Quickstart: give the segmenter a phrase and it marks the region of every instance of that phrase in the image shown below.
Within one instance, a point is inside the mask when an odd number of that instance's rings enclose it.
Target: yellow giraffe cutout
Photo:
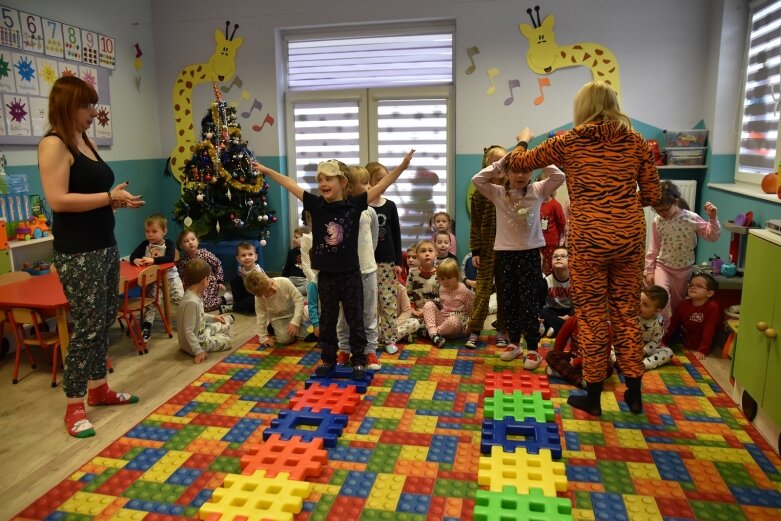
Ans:
[[[527,53],[527,63],[530,69],[537,74],[548,74],[560,68],[583,66],[591,70],[593,80],[603,81],[611,85],[620,98],[619,64],[611,50],[601,44],[590,42],[584,42],[571,45],[561,46],[557,45],[553,28],[555,20],[554,14],[548,15],[540,24],[539,6],[535,6],[537,18],[535,22],[531,7],[527,10],[533,26],[526,24],[519,24],[519,29],[529,43],[529,49]]]
[[[217,29],[214,34],[216,45],[215,51],[206,63],[189,65],[179,72],[173,90],[173,103],[177,143],[170,155],[169,162],[169,168],[175,179],[184,185],[184,175],[183,168],[186,161],[190,159],[192,152],[192,147],[195,143],[192,100],[192,94],[194,86],[203,83],[225,82],[230,80],[234,75],[236,66],[235,62],[237,49],[243,44],[243,37],[234,38],[238,25],[234,25],[232,34],[228,37],[229,22],[226,22],[226,28],[225,33]]]

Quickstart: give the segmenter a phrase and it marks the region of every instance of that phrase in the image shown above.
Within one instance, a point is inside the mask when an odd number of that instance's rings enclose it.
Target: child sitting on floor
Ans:
[[[692,276],[687,291],[688,298],[680,303],[672,316],[666,332],[662,340],[662,347],[667,347],[678,333],[685,348],[695,351],[693,356],[699,360],[704,359],[710,352],[715,333],[720,323],[721,315],[718,304],[711,300],[718,288],[718,283],[711,275],[704,273],[699,273]]]
[[[448,338],[458,338],[466,334],[466,328],[472,308],[474,295],[460,280],[460,275],[457,262],[452,259],[444,259],[435,270],[439,284],[439,305],[432,301],[425,302],[423,309],[425,326],[432,343],[438,347],[442,347]]]
[[[661,314],[668,302],[669,297],[667,292],[662,286],[654,285],[642,290],[641,295],[639,316],[645,357],[643,361],[646,371],[657,368],[669,362],[673,356],[673,351],[668,347],[660,346],[664,333],[661,318]]]
[[[578,330],[576,317],[574,313],[565,320],[555,340],[554,349],[548,352],[546,356],[547,367],[546,372],[549,376],[559,377],[576,386],[586,388],[586,382],[583,378],[582,367],[583,360],[578,343]],[[612,357],[608,365],[608,370],[606,378],[612,375],[613,370]],[[609,352],[612,348],[612,335],[606,348]],[[569,344],[569,350],[566,349]]]
[[[422,321],[412,316],[412,311],[407,291],[404,285],[397,281],[396,286],[397,307],[396,308],[396,317],[397,339],[405,338],[407,343],[414,343],[416,339],[417,331],[422,328]]]
[[[202,363],[206,358],[208,353],[232,349],[232,340],[230,334],[230,325],[233,321],[233,315],[213,315],[205,313],[202,295],[210,283],[211,270],[206,261],[195,257],[183,268],[182,277],[186,289],[180,302],[177,317],[177,331],[180,350],[194,356],[194,363]]]
[[[230,282],[234,302],[232,310],[238,313],[247,314],[254,314],[255,310],[255,296],[246,289],[245,284],[246,277],[251,273],[256,271],[261,273],[265,273],[263,269],[257,264],[258,257],[255,246],[250,242],[242,241],[236,246],[236,258],[238,265],[236,276]]]
[[[412,310],[412,316],[422,320],[424,303],[432,300],[435,304],[439,304],[439,283],[436,276],[436,269],[434,264],[436,256],[435,244],[428,240],[422,240],[417,243],[415,254],[416,267],[411,267],[408,274],[406,287]]]
[[[304,298],[289,279],[282,277],[269,278],[266,274],[255,271],[249,274],[245,280],[246,289],[255,296],[255,310],[257,317],[257,323],[258,339],[261,346],[269,347],[274,343],[269,335],[268,327],[270,323],[277,344],[290,344],[305,336],[305,329],[300,326],[305,318]]]

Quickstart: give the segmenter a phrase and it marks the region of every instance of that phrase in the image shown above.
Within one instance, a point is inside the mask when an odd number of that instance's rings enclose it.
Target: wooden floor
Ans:
[[[33,370],[23,361],[18,385],[12,385],[13,357],[9,355],[0,361],[0,441],[0,512],[0,519],[10,518],[60,482],[196,378],[207,369],[226,356],[229,352],[212,354],[203,365],[192,364],[192,358],[179,351],[176,338],[168,339],[159,323],[155,329],[147,356],[139,356],[129,339],[116,327],[112,333],[111,358],[116,372],[108,376],[112,388],[132,392],[141,398],[139,403],[127,406],[88,408],[88,414],[97,431],[97,437],[76,440],[67,434],[63,422],[65,399],[61,385],[54,389],[50,388],[50,367],[38,352],[38,370]],[[233,326],[234,348],[239,347],[256,334],[254,317],[237,315]],[[704,364],[722,388],[729,389],[730,360],[709,357]]]
[[[203,373],[207,369],[225,357],[229,352],[211,354],[203,364],[195,365],[189,356],[179,351],[176,337],[169,339],[158,322],[153,333],[148,354],[139,356],[129,338],[116,327],[112,332],[110,355],[115,372],[108,377],[111,388],[132,392],[140,397],[140,403],[124,406],[87,408],[88,415],[97,430],[97,437],[76,440],[68,435],[63,422],[65,398],[61,383],[62,375],[58,374],[58,388],[50,388],[51,367],[41,352],[36,353],[37,369],[33,371],[23,357],[19,383],[12,386],[13,356],[8,355],[0,361],[0,475],[0,519],[9,519],[69,475]],[[235,348],[240,346],[256,334],[255,317],[237,315],[232,330]]]

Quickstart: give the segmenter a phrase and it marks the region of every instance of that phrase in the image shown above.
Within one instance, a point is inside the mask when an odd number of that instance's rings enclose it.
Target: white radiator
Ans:
[[[697,180],[673,180],[672,181],[680,191],[682,197],[693,211],[697,212],[695,206],[696,202],[697,184]],[[656,214],[654,212],[651,207],[644,207],[647,232],[646,241],[646,250],[650,241],[652,220]]]

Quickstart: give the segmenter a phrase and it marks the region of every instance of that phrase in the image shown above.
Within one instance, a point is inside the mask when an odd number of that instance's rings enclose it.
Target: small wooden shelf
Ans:
[[[53,235],[49,234],[49,235],[40,238],[20,241],[18,240],[8,240],[8,247],[11,249],[17,248],[21,248],[38,244],[46,242],[53,241]]]

